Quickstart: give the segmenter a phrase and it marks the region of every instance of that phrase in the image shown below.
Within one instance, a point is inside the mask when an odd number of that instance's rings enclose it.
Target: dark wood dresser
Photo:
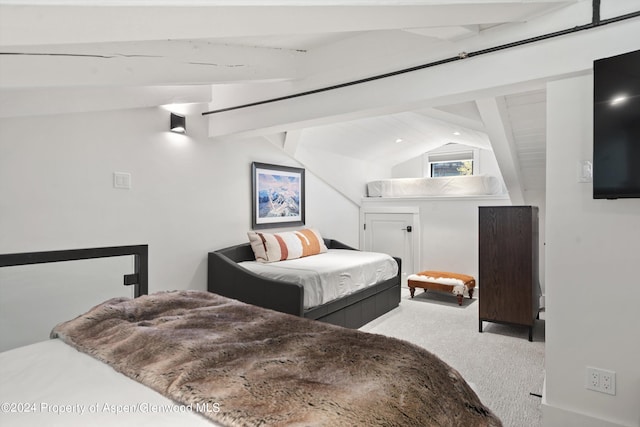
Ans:
[[[480,289],[479,302],[479,331],[482,332],[484,321],[526,326],[529,330],[529,341],[532,341],[534,320],[538,317],[540,289],[539,282],[538,243],[539,239],[538,224],[538,208],[533,206],[497,206],[493,207],[479,207],[479,276],[478,285]]]

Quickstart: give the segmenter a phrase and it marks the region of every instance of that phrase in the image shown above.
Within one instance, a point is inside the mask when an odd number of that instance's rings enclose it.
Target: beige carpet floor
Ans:
[[[544,342],[545,324],[543,311],[535,324],[533,342],[528,342],[528,328],[484,322],[483,333],[478,332],[478,290],[472,299],[465,298],[463,305],[459,307],[454,296],[438,292],[417,290],[415,298],[411,300],[408,289],[403,289],[401,302],[399,307],[362,327],[361,330],[403,339],[427,349],[458,370],[472,386],[481,399],[502,421],[505,427],[541,427],[541,398],[529,393],[542,394],[544,374]]]

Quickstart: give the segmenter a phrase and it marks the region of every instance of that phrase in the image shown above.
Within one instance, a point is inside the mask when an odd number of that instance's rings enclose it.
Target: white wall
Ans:
[[[301,144],[298,148],[294,156],[299,162],[310,170],[313,170],[334,188],[338,188],[344,195],[352,201],[355,206],[364,193],[364,177],[365,163],[356,159],[338,155],[324,150],[320,150],[312,149]]]
[[[543,409],[545,426],[640,426],[640,334],[638,330],[640,318],[637,300],[638,270],[640,263],[640,199],[610,201],[592,199],[592,185],[577,183],[575,162],[592,159],[592,139],[593,79],[591,75],[557,81],[548,84],[547,138],[546,265],[546,353],[545,357],[546,383]],[[584,389],[586,365],[616,371],[617,395],[611,396]]]
[[[246,233],[250,228],[250,163],[254,161],[295,166],[300,165],[264,139],[213,141],[206,139],[207,122],[199,113],[194,111],[187,118],[188,135],[168,133],[169,113],[160,107],[103,112],[0,119],[0,253],[5,253],[130,244],[149,244],[150,270],[150,291],[173,289],[206,289],[206,252],[246,241]],[[323,235],[354,245],[358,244],[358,208],[309,172],[307,178],[307,225],[317,227]],[[115,170],[132,173],[132,190],[113,189],[112,174]]]
[[[546,273],[546,244],[545,240],[546,236],[546,189],[533,189],[523,191],[524,205],[538,206],[539,210],[539,216],[538,220],[539,228],[539,278],[541,290],[543,296],[540,301],[541,307],[545,307],[545,301],[544,296],[546,292],[545,271]]]
[[[419,178],[424,177],[424,154],[423,154],[393,166],[391,170],[391,178]]]
[[[410,274],[425,270],[451,271],[471,275],[478,279],[478,206],[490,206],[511,205],[510,200],[506,197],[493,197],[445,198],[400,198],[388,199],[374,198],[363,200],[362,205],[363,209],[372,208],[418,206],[420,214],[420,265],[414,267],[415,271],[406,273]]]

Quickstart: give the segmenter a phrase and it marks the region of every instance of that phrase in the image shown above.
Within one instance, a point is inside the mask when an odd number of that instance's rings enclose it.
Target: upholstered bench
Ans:
[[[426,290],[432,290],[448,292],[452,293],[457,296],[458,304],[462,306],[464,292],[467,291],[470,299],[472,297],[475,286],[475,279],[471,276],[457,273],[437,271],[424,271],[416,274],[411,274],[408,278],[408,285],[410,289],[411,298],[414,298],[415,288],[422,288]]]

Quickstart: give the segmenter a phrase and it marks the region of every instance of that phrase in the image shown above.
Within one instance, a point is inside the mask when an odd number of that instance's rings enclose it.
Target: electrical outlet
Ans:
[[[596,370],[592,369],[588,372],[588,379],[590,387],[593,390],[597,390],[600,386],[600,376],[599,374]]]
[[[591,367],[587,367],[586,374],[586,388],[592,390],[613,395],[615,395],[615,372]]]
[[[610,371],[602,370],[600,377],[600,387],[603,392],[613,395],[615,395],[615,372]]]

